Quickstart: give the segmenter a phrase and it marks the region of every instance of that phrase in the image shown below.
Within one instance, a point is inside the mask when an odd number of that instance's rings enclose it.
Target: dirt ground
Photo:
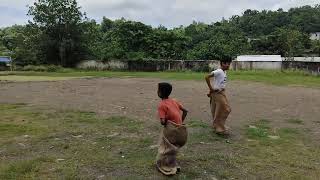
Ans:
[[[24,103],[38,107],[44,106],[50,108],[87,111],[95,112],[103,117],[114,116],[125,116],[152,122],[156,122],[156,108],[159,101],[156,91],[157,87],[157,83],[163,81],[159,79],[137,78],[94,78],[92,79],[76,79],[64,81],[46,82],[0,82],[0,103]],[[300,87],[291,87],[267,85],[261,83],[257,83],[236,81],[230,81],[227,87],[227,93],[232,108],[232,112],[227,123],[232,129],[235,136],[240,135],[240,129],[251,123],[260,119],[268,119],[276,126],[297,127],[311,132],[315,140],[320,140],[320,132],[319,128],[320,122],[320,89],[316,89]],[[173,92],[171,96],[179,100],[189,111],[187,119],[200,120],[211,124],[208,96],[206,98],[207,88],[205,82],[199,81],[181,81],[169,80],[173,85]],[[291,124],[287,122],[291,119],[303,120],[303,124]]]

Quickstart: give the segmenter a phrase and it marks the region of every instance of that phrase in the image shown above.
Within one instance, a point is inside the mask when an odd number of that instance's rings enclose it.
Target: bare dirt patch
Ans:
[[[64,81],[46,82],[0,82],[0,103],[26,103],[30,105],[51,107],[50,108],[87,111],[91,111],[105,117],[114,116],[124,116],[156,123],[156,108],[159,101],[156,91],[157,87],[157,83],[163,81],[159,79],[139,78],[95,78],[93,79],[76,79]],[[235,135],[240,135],[238,130],[255,121],[261,119],[269,120],[276,127],[291,127],[300,128],[306,131],[310,131],[314,138],[320,138],[320,132],[317,127],[320,116],[320,90],[310,88],[266,85],[261,83],[256,83],[237,81],[233,81],[228,84],[227,92],[232,109],[232,112],[228,120],[228,125],[232,128]],[[211,120],[209,106],[209,101],[206,96],[207,88],[204,81],[181,81],[169,80],[173,85],[173,90],[172,97],[178,99],[189,111],[188,119],[199,120],[210,124]],[[302,123],[289,123],[290,119],[298,120]]]

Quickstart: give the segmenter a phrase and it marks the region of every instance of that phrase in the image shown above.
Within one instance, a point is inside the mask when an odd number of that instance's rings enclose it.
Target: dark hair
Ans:
[[[158,92],[159,90],[161,97],[159,98],[168,98],[172,91],[172,85],[168,83],[164,82],[160,82],[162,83],[158,83]]]
[[[220,64],[225,63],[231,63],[232,61],[232,57],[230,56],[223,56],[221,60],[220,59]]]

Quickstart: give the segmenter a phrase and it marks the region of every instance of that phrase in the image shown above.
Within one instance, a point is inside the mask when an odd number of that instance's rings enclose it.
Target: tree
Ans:
[[[273,33],[272,33],[270,37],[273,42],[275,48],[273,52],[277,52],[283,56],[290,57],[297,56],[301,56],[301,55],[305,49],[309,48],[311,43],[308,35],[300,32],[301,31],[291,29],[283,28],[279,28]]]
[[[312,32],[319,32],[320,30],[320,5],[316,5],[315,7],[307,6],[305,6],[297,8],[292,8],[288,11],[288,15],[290,18],[290,25],[303,32],[309,33]]]
[[[103,45],[104,47],[102,36],[103,38],[103,32],[100,30],[102,29],[101,25],[97,24],[96,21],[92,20],[90,21],[85,21],[82,23],[81,24],[81,29],[82,29],[84,34],[83,34],[82,38],[83,42],[83,47],[86,51],[86,53],[83,57],[86,59],[94,59],[101,60],[103,59],[101,55],[103,50]]]
[[[312,43],[312,49],[313,53],[318,55],[319,57],[320,55],[320,40],[313,40]]]
[[[208,33],[208,39],[197,44],[192,50],[188,52],[187,57],[189,59],[218,59],[218,60],[226,58],[231,58],[236,56],[245,52],[249,49],[249,45],[243,33],[239,30],[227,23],[224,23],[218,26],[214,26]]]
[[[152,28],[140,22],[128,21],[123,18],[107,24],[112,24],[112,26],[106,26],[108,20],[105,19],[102,27],[110,27],[108,28],[103,28],[102,31],[106,30],[103,39],[105,48],[104,50],[104,54],[105,59],[115,58],[118,59],[141,59],[146,57],[145,50],[147,47],[146,37],[152,33]]]
[[[11,56],[15,63],[19,65],[36,64],[41,63],[37,61],[37,57],[36,56],[37,50],[31,42],[32,38],[37,35],[38,31],[33,31],[27,26],[13,25],[15,26],[5,28],[1,31],[0,36],[2,46],[1,55],[10,56]]]
[[[255,53],[260,54],[278,54],[286,57],[301,56],[305,50],[310,48],[311,47],[311,43],[308,34],[302,33],[300,31],[292,29],[286,28],[279,28],[274,31],[274,32],[267,36],[261,37],[251,42],[252,49],[253,49]]]
[[[185,53],[187,50],[189,39],[184,33],[184,29],[178,29],[168,30],[162,27],[161,27],[154,29],[152,33],[146,38],[147,40],[146,52],[149,57],[156,59],[184,59],[185,57]]]
[[[105,33],[105,32],[109,31],[113,28],[114,24],[113,21],[105,17],[104,16],[101,24],[101,31]]]
[[[199,44],[198,43],[207,39],[208,39],[208,37],[206,33],[208,31],[209,27],[208,25],[200,22],[195,22],[194,20],[194,22],[185,28],[185,35],[191,38],[191,41],[189,45],[189,48],[193,48],[195,44]]]
[[[41,44],[41,53],[42,57],[46,63],[51,64],[59,64],[63,66],[71,66],[78,62],[82,58],[86,52],[83,39],[84,31],[81,27],[83,20],[83,14],[80,10],[80,8],[77,4],[76,0],[37,0],[29,9],[28,15],[33,16],[33,22],[29,22],[30,25],[39,28],[41,32],[41,36],[36,40],[39,42],[33,42]]]
[[[140,22],[130,21],[123,18],[114,21],[104,16],[100,24],[92,20],[87,19],[75,0],[37,0],[30,8],[28,13],[33,19],[27,26],[14,26],[0,29],[0,55],[11,55],[20,65],[33,64],[56,64],[66,66],[74,66],[79,60],[88,59],[106,60],[111,59],[197,59],[222,59],[248,53],[261,54],[280,54],[284,56],[299,56],[308,52],[319,53],[319,42],[310,42],[308,32],[320,32],[320,6],[307,6],[291,9],[287,12],[281,9],[274,11],[268,11],[246,10],[242,16],[233,16],[228,20],[224,19],[218,22],[207,24],[195,21],[188,26],[169,29],[161,25],[157,29]]]

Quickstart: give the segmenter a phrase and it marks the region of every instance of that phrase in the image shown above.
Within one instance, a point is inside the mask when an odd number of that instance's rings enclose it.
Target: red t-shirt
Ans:
[[[182,105],[174,99],[169,98],[161,101],[158,106],[158,114],[160,119],[162,118],[173,122],[179,125],[183,124],[182,123],[182,116],[181,111]]]

